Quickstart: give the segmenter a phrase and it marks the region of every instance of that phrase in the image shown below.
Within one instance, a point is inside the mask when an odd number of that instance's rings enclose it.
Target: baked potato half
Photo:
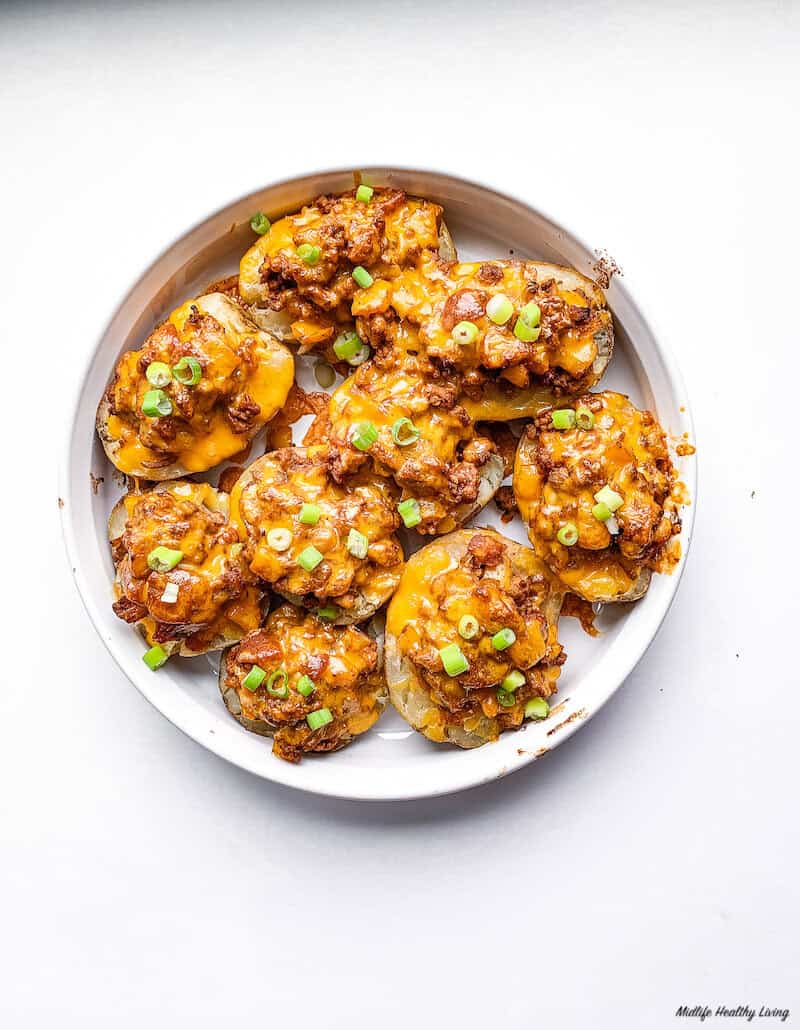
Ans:
[[[328,611],[329,618],[338,625],[368,620],[395,590],[403,567],[403,550],[395,534],[400,522],[393,485],[365,469],[338,483],[331,475],[333,452],[327,445],[280,448],[253,462],[241,475],[231,493],[231,517],[245,546],[246,561],[251,572],[291,602]]]
[[[429,254],[455,261],[456,252],[440,206],[429,201],[407,196],[401,189],[375,187],[363,201],[355,189],[338,195],[321,196],[298,212],[275,221],[241,259],[238,293],[257,323],[283,341],[299,343],[301,350],[326,347],[342,329],[353,328],[350,304],[357,286],[352,271],[359,266],[373,276],[392,277]]]
[[[261,629],[254,631],[224,654],[219,673],[219,688],[228,711],[249,731],[273,738],[273,755],[297,763],[305,753],[337,751],[375,724],[385,706],[387,695],[377,642],[355,626],[337,626],[289,603],[272,612]]]
[[[497,738],[502,731],[519,727],[525,718],[543,718],[548,712],[546,700],[554,691],[565,655],[557,637],[558,618],[565,590],[534,552],[490,530],[465,529],[434,540],[410,557],[387,613],[385,647],[386,676],[391,701],[403,718],[429,739],[471,749]]]
[[[402,340],[406,346],[380,350],[334,391],[330,404],[330,439],[334,449],[334,474],[338,477],[373,463],[378,474],[391,477],[402,492],[403,502],[415,509],[407,524],[423,534],[448,533],[466,522],[492,499],[504,477],[503,461],[491,440],[480,434],[458,401],[458,389],[452,379],[411,347],[413,330],[409,329]],[[373,427],[374,439],[365,450],[357,435],[360,427]]]
[[[229,523],[229,496],[205,483],[172,480],[140,493],[129,492],[116,503],[109,518],[108,532],[115,569],[115,615],[138,627],[151,647],[158,645],[166,655],[177,654],[187,657],[227,647],[257,627],[261,622],[263,591],[247,568],[236,528]]]
[[[152,481],[168,480],[207,470],[240,452],[285,403],[295,373],[291,352],[268,333],[257,327],[231,298],[222,293],[210,293],[180,305],[147,339],[140,351],[128,351],[119,359],[113,380],[101,400],[96,417],[97,430],[109,460],[123,473]]]
[[[670,572],[680,557],[680,495],[665,433],[651,412],[639,410],[623,394],[608,391],[587,395],[541,412],[521,437],[516,457],[513,484],[517,504],[535,550],[570,591],[590,602],[628,602],[637,600],[647,591],[653,571]]]

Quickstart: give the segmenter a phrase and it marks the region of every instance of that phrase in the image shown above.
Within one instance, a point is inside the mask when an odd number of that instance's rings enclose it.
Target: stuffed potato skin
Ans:
[[[115,375],[99,405],[95,424],[109,460],[123,473],[153,481],[167,480],[205,471],[240,452],[284,404],[293,381],[294,365],[291,353],[271,335],[258,328],[229,296],[214,292],[184,303],[148,337],[140,351],[125,352],[117,364]],[[156,388],[146,373],[153,365],[162,369],[165,380],[158,389],[166,397],[167,414],[147,415],[143,409],[148,394]],[[173,368],[183,359],[197,362],[201,375],[196,383],[180,383]]]
[[[522,436],[517,453],[513,481],[517,504],[535,550],[570,591],[591,602],[635,601],[647,591],[652,572],[670,572],[680,557],[680,495],[665,433],[651,412],[638,409],[623,394],[608,391],[586,395],[557,407],[568,412],[581,408],[591,412],[592,428],[555,429],[552,408],[541,413]],[[599,501],[594,495],[607,486],[619,497],[619,506],[605,522],[593,513]],[[576,526],[577,542],[568,546],[558,540],[558,531],[568,524]]]
[[[114,507],[109,522],[109,538],[116,571],[114,614],[139,628],[150,645],[160,644],[168,654],[195,655],[229,646],[260,624],[263,592],[246,567],[236,529],[228,522],[229,496],[204,483],[173,481],[141,493],[127,493]],[[181,560],[167,572],[150,566],[149,555],[158,547],[180,551]]]
[[[369,729],[379,718],[387,699],[378,646],[375,641],[354,626],[336,626],[292,605],[286,604],[270,613],[263,628],[255,631],[225,653],[220,667],[219,687],[228,711],[248,730],[273,738],[273,754],[285,760],[298,763],[303,754],[338,750]],[[307,720],[308,715],[326,708],[333,719],[321,728],[312,729]],[[255,665],[268,674],[255,689],[249,689],[243,682]],[[287,676],[275,680],[281,687],[268,690],[269,674],[283,668]],[[306,697],[297,689],[303,675],[312,681],[313,689]]]
[[[554,692],[565,654],[557,638],[557,626],[564,590],[533,552],[491,530],[464,530],[436,539],[410,558],[387,613],[385,653],[390,698],[402,717],[431,740],[471,748],[495,739],[505,730],[519,727],[524,718],[525,703],[534,697],[547,698]],[[466,671],[453,677],[445,671],[440,650],[456,643],[470,665]],[[504,707],[498,687],[512,670],[520,670],[525,679],[513,694],[513,704]],[[516,639],[505,650],[496,650],[492,637],[502,629],[512,630]],[[474,618],[479,626],[475,636],[465,640],[458,627],[465,616]]]
[[[269,453],[246,468],[234,487],[231,496],[232,520],[239,529],[250,571],[292,602],[312,607],[335,605],[338,610],[334,620],[338,625],[370,618],[395,590],[403,567],[404,553],[395,532],[400,524],[393,485],[365,470],[340,483],[330,475],[334,454],[327,445],[283,448]],[[351,529],[366,537],[368,551],[362,559],[348,549]],[[313,568],[304,568],[301,558],[310,548],[322,557]],[[304,506],[314,505],[316,520],[310,524],[301,521]],[[275,547],[273,530],[285,536]]]

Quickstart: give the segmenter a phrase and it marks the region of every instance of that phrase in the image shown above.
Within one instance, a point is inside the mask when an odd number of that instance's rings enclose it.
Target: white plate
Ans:
[[[226,206],[181,237],[146,270],[124,298],[91,356],[76,400],[61,488],[63,532],[78,588],[97,631],[125,674],[161,713],[204,747],[257,775],[311,792],[358,799],[404,799],[442,794],[470,787],[513,772],[563,741],[590,718],[625,680],[656,634],[677,589],[691,535],[694,506],[685,509],[682,539],[684,558],[673,576],[654,576],[648,595],[633,606],[607,606],[598,617],[603,636],[589,639],[574,619],[562,619],[559,634],[569,656],[559,683],[558,702],[547,720],[504,735],[498,742],[469,751],[433,744],[411,730],[393,710],[387,711],[372,730],[343,751],[290,764],[271,756],[270,741],[246,731],[227,714],[207,659],[174,660],[154,674],[142,663],[142,639],[111,612],[113,571],[106,534],[106,519],[119,491],[93,428],[96,406],[121,351],[140,347],[147,333],[178,303],[200,292],[211,280],[236,271],[239,258],[253,240],[248,218],[259,209],[271,216],[292,211],[318,194],[352,187],[352,170],[322,172],[276,184]],[[482,185],[440,172],[372,168],[362,170],[366,182],[395,185],[443,204],[460,256],[468,259],[514,255],[570,265],[592,277],[596,255],[574,235],[529,205]],[[688,399],[673,358],[661,347],[635,302],[616,276],[606,293],[615,318],[615,354],[602,385],[629,394],[635,403],[655,409],[666,430],[675,437],[693,435]],[[473,523],[496,526],[509,536],[527,542],[520,522],[501,526],[493,503]],[[680,474],[693,500],[696,494],[695,461],[678,460]],[[105,479],[97,493],[93,492],[90,473]],[[301,384],[310,370],[301,371]]]

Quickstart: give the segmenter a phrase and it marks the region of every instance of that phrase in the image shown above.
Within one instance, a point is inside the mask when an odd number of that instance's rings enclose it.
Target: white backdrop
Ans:
[[[7,469],[2,520],[6,645],[0,715],[0,1021],[9,1028],[186,1026],[408,1027],[670,1027],[680,1005],[782,1007],[800,1019],[797,967],[798,837],[797,507],[797,422],[798,54],[800,15],[796,4],[477,3],[367,2],[277,4],[4,4],[0,10],[0,272],[5,379],[1,412]],[[613,255],[680,361],[695,408],[701,487],[693,551],[675,605],[649,653],[613,700],[571,740],[531,768],[485,788],[432,802],[364,805],[308,797],[265,783],[228,766],[181,735],[144,702],[113,665],[79,604],[62,551],[54,485],[69,403],[87,354],[118,298],[152,256],[206,211],[269,180],[318,166],[394,162],[458,170],[528,198]]]

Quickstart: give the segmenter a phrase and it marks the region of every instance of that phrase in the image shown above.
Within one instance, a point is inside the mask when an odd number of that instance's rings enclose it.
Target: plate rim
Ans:
[[[371,789],[368,774],[360,773],[363,782],[356,788],[338,786],[335,778],[303,782],[300,766],[276,760],[265,768],[250,761],[220,739],[205,734],[160,704],[139,670],[134,670],[102,628],[105,616],[82,572],[82,559],[73,518],[72,489],[76,426],[86,383],[103,340],[132,293],[149,272],[184,239],[232,207],[269,190],[290,186],[299,180],[325,176],[406,174],[437,179],[447,178],[523,207],[555,227],[588,254],[599,254],[571,226],[525,196],[506,192],[495,184],[466,176],[447,168],[429,168],[392,162],[382,166],[366,164],[317,169],[284,176],[232,197],[200,219],[194,220],[158,251],[130,281],[110,311],[76,378],[73,400],[68,409],[68,431],[65,435],[58,474],[60,519],[65,549],[77,591],[94,629],[125,677],[165,719],[201,746],[234,765],[271,782],[323,796],[366,801],[412,800],[446,795],[494,781],[530,764],[568,739],[580,727],[589,721],[622,686],[654,641],[676,597],[691,547],[698,496],[697,456],[680,472],[692,502],[683,509],[681,538],[682,556],[678,567],[670,578],[658,612],[651,612],[648,637],[623,658],[618,657],[610,684],[552,728],[554,738],[546,750],[525,751],[523,736],[510,755],[500,753],[489,772],[466,760],[466,751],[457,775],[449,774],[439,783],[401,790]],[[695,426],[690,399],[675,356],[664,344],[652,318],[632,292],[618,277],[614,284],[650,336],[656,354],[662,365],[667,385],[679,409],[682,428],[696,446]],[[636,353],[635,339],[630,342]]]

